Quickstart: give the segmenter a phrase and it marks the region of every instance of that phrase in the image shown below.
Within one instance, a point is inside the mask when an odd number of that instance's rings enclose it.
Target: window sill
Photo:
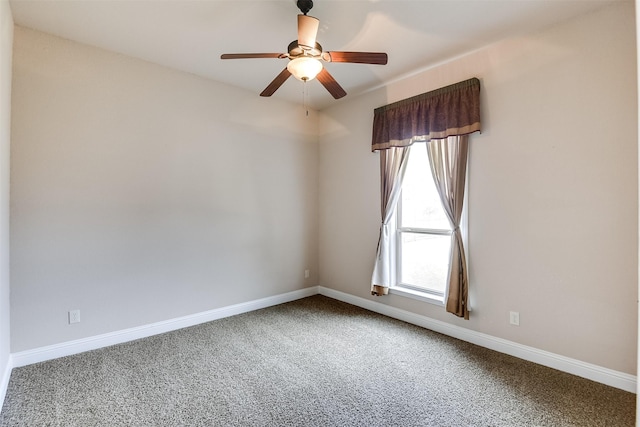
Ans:
[[[398,287],[393,287],[389,289],[389,293],[421,301],[440,306],[444,306],[444,298],[439,296],[406,288]]]

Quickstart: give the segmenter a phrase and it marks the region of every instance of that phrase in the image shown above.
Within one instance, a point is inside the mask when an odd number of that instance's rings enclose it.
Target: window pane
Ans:
[[[417,143],[411,148],[401,194],[401,211],[400,226],[413,228],[450,229],[449,222],[443,209],[433,180],[425,147],[423,143]]]
[[[447,235],[437,235],[403,232],[401,235],[401,264],[400,279],[401,283],[432,290],[444,293],[448,269],[451,237]]]

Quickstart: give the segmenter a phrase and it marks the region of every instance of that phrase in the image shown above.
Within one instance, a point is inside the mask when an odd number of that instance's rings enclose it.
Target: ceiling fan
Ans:
[[[298,39],[288,44],[287,53],[234,53],[221,55],[221,59],[277,58],[290,60],[286,67],[259,95],[266,97],[270,96],[292,75],[299,80],[306,82],[316,78],[329,92],[336,99],[344,97],[347,93],[324,67],[321,61],[330,62],[356,63],[386,65],[388,60],[387,53],[366,52],[323,51],[321,46],[316,40],[319,24],[319,19],[306,15],[313,6],[313,0],[297,0],[296,4],[302,13],[298,15]]]

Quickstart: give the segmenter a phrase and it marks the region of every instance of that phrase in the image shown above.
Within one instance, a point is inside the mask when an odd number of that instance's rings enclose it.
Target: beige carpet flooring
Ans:
[[[613,426],[634,426],[635,395],[457,340],[321,296],[313,297],[99,350],[14,369],[0,418],[0,426],[439,426]]]

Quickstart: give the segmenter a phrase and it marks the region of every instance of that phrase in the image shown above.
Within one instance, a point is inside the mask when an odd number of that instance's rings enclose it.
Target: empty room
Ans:
[[[636,418],[638,347],[638,92],[636,8],[634,0],[254,0],[0,0],[1,38],[0,91],[0,381],[0,426],[215,426],[634,426]]]

